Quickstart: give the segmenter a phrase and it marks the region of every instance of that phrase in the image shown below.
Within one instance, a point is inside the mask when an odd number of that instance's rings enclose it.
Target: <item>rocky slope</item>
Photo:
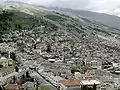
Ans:
[[[54,56],[51,58],[56,58],[63,59],[60,57],[64,56],[64,59],[70,59],[70,61],[72,57],[76,57],[80,60],[85,60],[89,61],[93,60],[97,60],[101,62],[106,61],[112,61],[119,62],[120,60],[120,47],[119,49],[120,41],[120,30],[95,22],[93,22],[87,19],[80,17],[74,15],[74,16],[63,13],[52,11],[49,10],[43,7],[28,4],[22,3],[18,3],[8,2],[1,5],[1,8],[7,9],[9,11],[18,12],[22,15],[27,14],[26,19],[29,15],[30,18],[35,18],[35,22],[36,20],[38,22],[34,24],[37,26],[30,28],[25,28],[21,30],[13,30],[8,34],[4,34],[2,39],[5,42],[0,44],[0,51],[7,51],[16,52],[17,56],[18,56],[18,60],[22,60],[35,59],[39,58],[39,53],[34,52],[39,49],[39,47],[43,46],[44,50],[42,51],[46,51],[48,54],[52,54]],[[25,21],[27,21],[23,18],[20,18]],[[30,22],[26,22],[27,24]],[[20,17],[19,14],[18,17]]]

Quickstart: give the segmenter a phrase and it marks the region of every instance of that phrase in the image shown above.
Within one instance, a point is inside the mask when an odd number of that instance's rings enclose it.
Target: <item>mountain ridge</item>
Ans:
[[[66,8],[54,7],[50,7],[51,9],[60,11],[65,12],[66,12],[76,15],[86,18],[90,20],[100,22],[107,25],[120,29],[119,22],[120,24],[120,17],[114,15],[110,15],[105,13],[100,13],[89,11],[84,10],[72,9]]]
[[[119,49],[120,43],[120,30],[118,29],[113,28],[103,24],[95,22],[85,18],[81,17],[77,17],[77,16],[73,14],[64,13],[50,9],[29,4],[11,4],[7,3],[7,4],[0,6],[3,8],[8,11],[12,10],[15,15],[13,18],[14,19],[12,23],[13,27],[14,27],[14,20],[17,20],[17,24],[18,24],[23,27],[22,29],[18,29],[18,27],[15,28],[11,28],[11,31],[3,36],[2,39],[3,41],[2,46],[4,46],[4,43],[5,43],[14,48],[16,48],[15,51],[21,59],[24,58],[28,60],[30,58],[40,54],[41,53],[38,53],[40,50],[39,46],[43,46],[40,44],[45,43],[43,44],[44,50],[42,51],[46,51],[48,55],[49,53],[50,55],[52,51],[53,57],[51,58],[56,58],[56,55],[59,56],[59,59],[63,59],[61,57],[65,56],[65,59],[70,59],[73,57],[77,57],[81,60],[83,60],[87,59],[88,61],[93,60],[99,60],[100,62],[105,61],[114,61],[119,62],[120,58],[119,51],[120,53],[120,47]],[[32,13],[34,13],[32,15],[26,11],[22,12],[20,11],[27,10]],[[30,55],[30,57],[24,56],[24,54]],[[29,28],[26,28],[26,24],[27,26]],[[14,11],[14,10],[18,12],[14,12]],[[0,48],[4,48],[2,47],[0,47]]]

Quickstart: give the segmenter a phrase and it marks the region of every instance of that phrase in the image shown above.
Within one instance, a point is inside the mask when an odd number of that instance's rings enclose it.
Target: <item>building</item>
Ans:
[[[90,62],[90,64],[93,70],[94,69],[100,69],[98,70],[102,69],[102,62],[101,62],[94,60]]]
[[[16,84],[9,84],[5,86],[5,90],[20,90],[20,86]]]
[[[85,72],[85,75],[83,79],[88,80],[92,80],[93,78],[92,71],[88,70],[89,71]]]
[[[66,80],[61,80],[60,83],[60,90],[81,90],[81,86],[82,84],[80,80],[76,80],[70,79],[68,80],[64,79]]]
[[[34,82],[28,82],[30,81],[27,82],[23,84],[22,85],[22,90],[36,90],[36,87]]]
[[[5,67],[12,66],[14,61],[12,59],[8,59],[4,57],[1,57],[0,60],[0,68]]]
[[[83,80],[81,81],[82,85],[83,86],[87,86],[89,88],[93,88],[94,84],[96,85],[96,89],[99,90],[101,90],[100,83],[99,81],[95,80]]]
[[[49,59],[47,60],[51,63],[53,63],[57,60],[53,59]]]
[[[14,77],[12,76],[17,76],[18,75],[17,71],[16,73],[14,67],[10,66],[12,67],[2,68],[0,68],[0,85],[3,85],[8,79],[9,78]]]
[[[83,80],[83,75],[79,72],[75,72],[75,76],[74,74],[76,80]]]

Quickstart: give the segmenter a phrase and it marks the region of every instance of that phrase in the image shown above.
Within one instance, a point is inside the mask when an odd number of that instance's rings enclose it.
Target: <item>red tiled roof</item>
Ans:
[[[19,90],[19,86],[16,84],[8,84],[5,88],[5,90]]]
[[[70,79],[68,80],[61,80],[60,83],[66,86],[80,86],[81,85],[81,81],[79,80],[74,80]]]

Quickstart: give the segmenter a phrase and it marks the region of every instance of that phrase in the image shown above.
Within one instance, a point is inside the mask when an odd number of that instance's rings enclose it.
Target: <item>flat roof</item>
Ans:
[[[66,79],[62,80],[59,82],[65,86],[70,86],[68,87],[76,86],[80,86],[81,85],[81,81],[80,80],[76,80],[68,79],[69,80]]]
[[[55,59],[49,59],[49,61],[55,61]]]
[[[80,82],[84,85],[95,85],[93,84],[99,85],[101,83],[99,81],[95,80],[83,80]]]

